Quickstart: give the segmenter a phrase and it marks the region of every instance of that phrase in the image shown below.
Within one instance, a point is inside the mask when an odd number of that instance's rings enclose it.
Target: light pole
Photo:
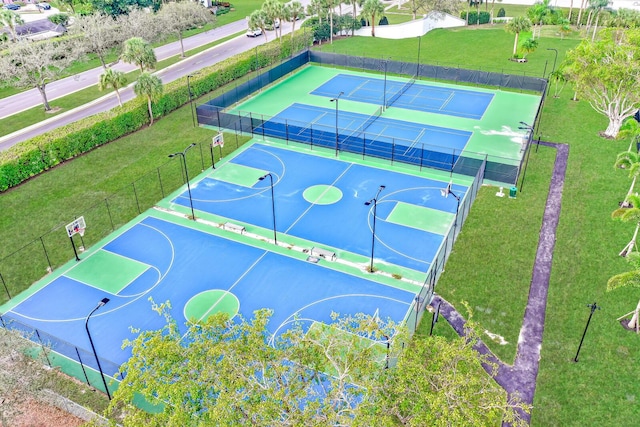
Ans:
[[[335,102],[335,154],[338,158],[339,144],[338,121],[339,102],[339,98],[345,93],[342,90],[338,95],[337,97],[333,98],[329,101],[334,102]]]
[[[525,166],[522,174],[522,178],[520,186],[520,192],[522,192],[526,175],[526,171],[527,169],[529,156],[530,156],[531,149],[530,147],[528,153],[526,153],[527,157],[527,161],[525,162]],[[522,122],[518,122],[522,125],[518,128],[522,130],[527,130],[529,131],[529,135],[527,141],[529,141],[529,139],[533,133],[533,126],[527,124],[527,123],[520,121]],[[538,145],[539,143],[540,135],[538,135]]]
[[[578,358],[580,350],[587,332],[591,319],[596,309],[601,309],[601,307],[597,306],[596,302],[592,303],[594,304],[589,304],[586,306],[590,308],[590,314],[583,333],[574,361],[574,362],[578,362]]]
[[[384,185],[380,185],[377,192],[376,196],[365,203],[366,206],[373,204],[373,215],[372,236],[371,253],[370,262],[370,266],[369,270],[372,274],[373,272],[374,251],[375,243],[376,219],[377,204],[379,195],[383,189],[387,187]]]
[[[194,76],[194,75],[189,74],[191,75],[187,75],[187,82],[189,99],[192,118],[193,127],[196,127],[194,111],[193,112],[192,93],[190,85],[190,78]]]
[[[416,78],[420,77],[419,76],[420,64],[420,60],[421,42],[421,38],[422,37],[418,36],[418,48],[417,59],[417,63]]]
[[[89,330],[88,323],[90,318],[93,313],[106,304],[110,301],[108,298],[103,298],[94,309],[90,312],[86,318],[85,325],[86,330],[94,356],[96,360],[101,377],[109,400],[111,400],[111,396],[103,373],[99,359],[97,355],[93,341]]]
[[[275,209],[274,188],[274,184],[273,177],[272,173],[268,173],[258,179],[261,181],[263,180],[268,176],[270,179],[272,207],[273,227],[274,242],[277,247],[276,221]]]
[[[455,219],[454,220],[454,227],[457,227],[457,222],[459,210],[460,202],[460,196],[456,194],[452,191],[452,183],[450,182],[445,189],[441,189],[440,191],[442,196],[446,198],[447,198],[449,194],[453,196],[456,200],[457,202]]]
[[[547,48],[547,50],[554,51],[555,56],[554,57],[554,62],[552,68],[552,70],[550,74],[553,74],[555,70],[558,54],[558,50],[555,48]]]
[[[183,150],[183,152],[178,152],[168,155],[169,158],[173,158],[177,156],[181,156],[182,158],[185,171],[186,180],[187,184],[190,204],[192,214],[192,218],[195,222],[196,218],[195,216],[190,186],[190,182],[187,167],[186,156],[186,152],[190,149],[196,145],[196,143],[192,143]]]
[[[383,110],[386,109],[386,96],[387,76],[387,69],[388,59],[385,59],[383,60],[384,64],[384,77],[383,96]]]

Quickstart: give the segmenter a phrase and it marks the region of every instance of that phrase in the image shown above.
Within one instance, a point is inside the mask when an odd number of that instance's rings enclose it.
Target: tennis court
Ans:
[[[368,77],[345,74],[339,74],[310,93],[316,95],[333,98],[342,93],[341,98],[345,99],[401,108],[480,120],[494,97],[491,93],[441,87],[416,82],[415,78],[403,81]]]

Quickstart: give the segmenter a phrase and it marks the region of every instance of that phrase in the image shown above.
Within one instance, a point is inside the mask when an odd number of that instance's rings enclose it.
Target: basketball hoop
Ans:
[[[85,232],[85,228],[79,228],[78,231],[77,231],[80,236],[83,237]]]

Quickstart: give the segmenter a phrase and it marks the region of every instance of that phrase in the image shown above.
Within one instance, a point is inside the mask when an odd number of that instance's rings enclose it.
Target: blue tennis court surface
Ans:
[[[494,95],[490,93],[441,87],[418,83],[409,83],[407,88],[407,82],[394,80],[374,78],[345,74],[341,74],[334,77],[310,93],[314,95],[334,98],[343,91],[341,98],[380,105],[399,95],[392,105],[394,107],[474,119],[478,120],[482,118]]]
[[[365,256],[370,255],[372,232],[372,208],[364,203],[374,197],[380,184],[387,186],[378,199],[377,212],[375,258],[384,262],[423,272],[427,270],[442,242],[455,216],[457,205],[455,198],[442,198],[440,191],[446,184],[430,179],[302,153],[263,144],[254,144],[192,187],[191,192],[195,209],[268,229],[272,228],[272,205],[269,179],[259,180],[265,173],[273,173],[277,233],[294,236],[331,248]],[[420,223],[419,215],[436,215],[443,224],[439,229],[436,221],[417,228],[412,222]],[[174,203],[189,207],[189,195],[185,192],[174,199]],[[455,185],[455,192],[463,198],[468,188]]]
[[[335,147],[336,139],[340,149],[349,152],[365,152],[372,156],[397,160],[442,169],[452,169],[471,137],[472,132],[379,117],[380,109],[371,116],[347,111],[340,111],[337,118],[338,127],[336,130],[336,112],[332,109],[294,103],[269,120],[261,123],[254,129],[256,133],[283,139],[308,143],[312,140],[316,146]]]
[[[79,263],[68,264],[66,271],[3,315],[5,322],[14,319],[65,341],[67,345],[53,343],[51,349],[77,361],[74,347],[90,348],[84,325],[86,314],[105,296],[112,300],[92,316],[91,329],[99,355],[116,366],[126,361],[130,355],[130,349],[121,349],[123,339],[133,339],[136,335],[130,329],[152,330],[162,328],[165,320],[151,311],[150,297],[157,303],[171,301],[173,315],[182,329],[186,329],[184,309],[191,300],[208,291],[218,290],[235,296],[239,302],[239,314],[251,319],[253,311],[266,307],[274,310],[269,327],[270,333],[279,334],[296,318],[307,324],[317,321],[331,323],[331,311],[347,314],[362,312],[402,322],[416,293],[338,271],[294,257],[272,252],[259,245],[252,246],[190,227],[165,220],[160,214],[150,213],[114,239],[90,254],[85,254]],[[75,270],[104,253],[144,266],[143,272],[115,291],[109,291],[97,282],[82,282],[73,278]],[[87,364],[96,367],[92,360],[83,360]]]

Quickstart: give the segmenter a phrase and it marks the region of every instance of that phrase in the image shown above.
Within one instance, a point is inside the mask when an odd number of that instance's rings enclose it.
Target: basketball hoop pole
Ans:
[[[71,235],[69,236],[73,250],[75,257],[76,261],[80,261],[73,238],[73,235]]]

